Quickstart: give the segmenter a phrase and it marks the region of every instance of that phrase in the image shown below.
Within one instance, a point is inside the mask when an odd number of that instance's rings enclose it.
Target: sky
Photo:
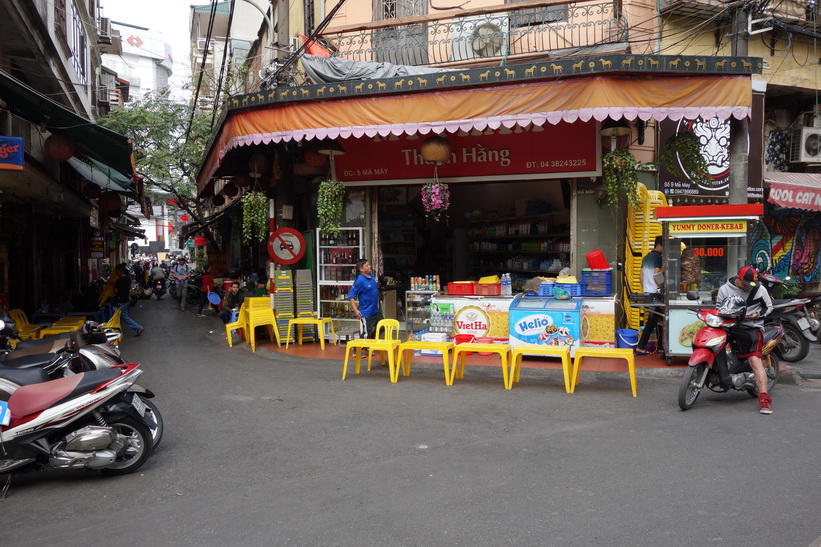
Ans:
[[[121,23],[125,23],[148,28],[153,31],[162,33],[164,41],[171,45],[174,63],[171,84],[173,88],[180,88],[187,80],[190,72],[189,61],[189,14],[191,5],[201,5],[211,3],[206,0],[102,0],[102,16]]]

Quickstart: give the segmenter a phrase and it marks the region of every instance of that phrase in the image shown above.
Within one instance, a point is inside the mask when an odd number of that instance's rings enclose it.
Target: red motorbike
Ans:
[[[693,340],[693,351],[679,389],[678,402],[681,409],[686,411],[694,405],[701,391],[705,387],[715,392],[722,393],[732,390],[747,391],[753,398],[758,396],[754,375],[747,359],[739,357],[731,333],[732,328],[737,325],[746,312],[746,306],[742,306],[729,313],[722,306],[722,313],[715,309],[701,309],[695,310],[698,316],[705,324],[696,334]],[[780,371],[779,361],[774,352],[784,333],[780,324],[769,323],[764,326],[762,359],[768,378],[768,393],[774,388]]]

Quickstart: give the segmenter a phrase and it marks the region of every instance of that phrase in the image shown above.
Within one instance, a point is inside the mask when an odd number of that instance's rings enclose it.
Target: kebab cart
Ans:
[[[630,305],[664,316],[663,334],[667,365],[672,364],[672,357],[689,357],[692,353],[693,336],[703,324],[691,310],[696,304],[687,298],[688,291],[697,291],[703,305],[714,305],[718,288],[750,261],[749,237],[753,227],[763,214],[763,204],[734,204],[728,205],[680,206],[659,207],[654,211],[662,225],[665,242],[662,253],[663,257],[664,288],[660,302],[635,302]]]

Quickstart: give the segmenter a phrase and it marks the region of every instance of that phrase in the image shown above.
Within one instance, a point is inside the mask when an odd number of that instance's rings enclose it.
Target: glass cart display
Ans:
[[[339,236],[334,238],[321,234],[317,228],[316,238],[317,244],[317,290],[318,316],[333,318],[340,321],[355,323],[357,320],[348,304],[348,293],[357,275],[356,263],[364,254],[362,228],[340,228]]]
[[[431,297],[439,293],[436,291],[417,291],[409,290],[405,292],[406,330],[408,335],[429,328]]]

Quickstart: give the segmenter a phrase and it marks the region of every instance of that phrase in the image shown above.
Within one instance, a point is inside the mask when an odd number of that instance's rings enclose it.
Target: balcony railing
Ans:
[[[335,55],[358,61],[387,62],[412,66],[462,64],[473,64],[510,57],[529,57],[564,51],[571,51],[628,41],[628,25],[626,19],[618,10],[618,2],[577,3],[520,8],[520,4],[511,4],[479,14],[438,18],[432,15],[403,18],[401,26],[392,21],[382,21],[352,29],[331,29],[320,37],[333,49]]]

